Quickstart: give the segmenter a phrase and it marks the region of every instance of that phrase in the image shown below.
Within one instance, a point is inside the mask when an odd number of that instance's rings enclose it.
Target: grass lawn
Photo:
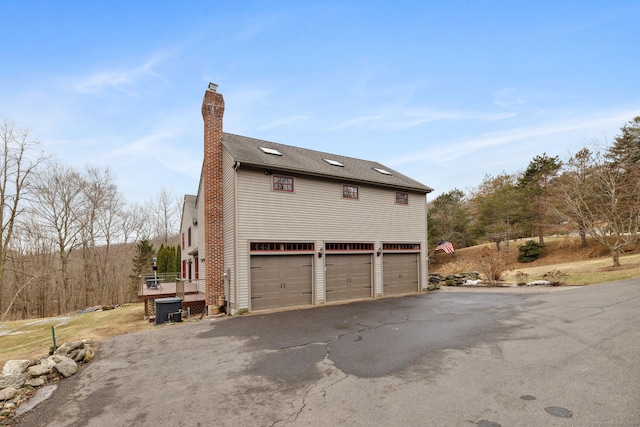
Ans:
[[[610,257],[583,261],[574,261],[556,264],[522,268],[520,263],[517,269],[507,272],[503,277],[504,281],[510,283],[518,283],[518,281],[532,281],[544,279],[543,275],[552,272],[559,272],[568,276],[559,280],[569,285],[583,285],[609,282],[640,277],[640,254],[635,254],[620,257],[621,266],[615,269],[611,267],[612,262]],[[517,277],[518,272],[525,274],[527,277]]]
[[[51,328],[55,327],[56,342],[58,346],[64,343],[90,338],[95,341],[112,336],[153,328],[154,324],[144,320],[144,307],[142,303],[136,303],[110,310],[40,319],[35,319],[4,322],[0,323],[0,367],[9,359],[33,359],[47,356],[50,348],[53,344],[52,332]]]

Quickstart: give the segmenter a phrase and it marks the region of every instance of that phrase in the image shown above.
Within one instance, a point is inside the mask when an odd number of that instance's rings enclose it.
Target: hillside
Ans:
[[[591,284],[635,277],[640,277],[640,244],[629,246],[620,259],[622,266],[613,270],[610,252],[603,246],[589,238],[587,240],[587,247],[581,247],[579,237],[562,236],[545,238],[545,246],[539,259],[530,263],[521,263],[517,261],[518,253],[518,246],[524,244],[527,239],[523,239],[510,242],[510,253],[508,270],[503,277],[506,282],[515,283],[521,280],[516,275],[528,275],[528,280],[539,280],[546,272],[560,272],[569,276],[566,280],[566,284],[575,285]],[[495,251],[495,243],[486,243],[479,245],[457,250],[454,257],[450,254],[438,253],[430,256],[430,272],[437,272],[444,275],[477,269],[475,262],[483,248],[488,247]],[[505,244],[501,243],[501,250],[505,252]]]

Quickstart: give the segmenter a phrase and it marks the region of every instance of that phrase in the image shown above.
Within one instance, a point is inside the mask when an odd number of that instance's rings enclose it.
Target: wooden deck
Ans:
[[[145,319],[151,319],[155,317],[155,300],[161,298],[178,297],[182,298],[182,310],[190,312],[204,312],[206,306],[204,293],[199,291],[198,284],[186,281],[175,282],[161,282],[156,286],[148,287],[144,281],[139,285],[138,299],[144,302],[145,315]]]

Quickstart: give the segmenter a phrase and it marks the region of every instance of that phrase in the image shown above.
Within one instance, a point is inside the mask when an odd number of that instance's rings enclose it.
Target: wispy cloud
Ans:
[[[419,119],[421,123],[449,120],[455,121],[464,120],[476,120],[492,122],[514,117],[518,114],[511,112],[483,113],[466,111],[428,110],[418,110],[406,112],[408,117],[415,117]]]
[[[287,127],[293,126],[297,123],[302,122],[307,120],[312,116],[304,115],[299,115],[297,116],[293,116],[284,118],[266,123],[260,126],[257,130],[264,130],[276,128]]]
[[[287,13],[281,14],[274,13],[270,15],[261,15],[259,18],[247,19],[239,25],[236,26],[235,30],[241,29],[235,35],[237,39],[244,42],[252,40],[278,28],[285,24],[288,21],[292,19]]]
[[[143,63],[130,68],[100,72],[83,78],[72,85],[72,90],[81,93],[96,93],[108,88],[113,88],[124,91],[126,87],[142,79],[149,77],[160,78],[155,70],[159,64],[172,55],[171,51],[164,51],[155,54],[149,59]]]
[[[392,129],[405,129],[421,125],[426,123],[442,121],[449,121],[476,120],[490,122],[502,120],[515,117],[516,113],[509,112],[483,113],[467,111],[434,110],[432,109],[403,109],[397,108],[382,112],[365,115],[340,122],[333,125],[328,129],[329,132],[351,128]]]
[[[175,114],[164,118],[158,125],[151,128],[144,134],[133,138],[129,141],[122,142],[104,154],[106,158],[112,159],[116,162],[120,159],[133,160],[141,164],[156,164],[174,172],[193,177],[198,175],[200,171],[201,156],[201,137],[199,127],[193,125],[193,119],[187,115]]]
[[[491,148],[524,140],[533,140],[543,137],[549,137],[583,130],[592,133],[604,128],[611,129],[619,128],[637,112],[627,111],[609,112],[595,117],[587,116],[576,118],[569,118],[563,121],[541,123],[534,127],[524,128],[514,128],[505,132],[495,133],[486,133],[475,138],[448,142],[416,152],[391,160],[388,164],[395,166],[417,162],[432,161],[436,158],[438,162],[453,161]]]
[[[330,132],[350,128],[359,128],[371,123],[376,125],[371,127],[379,127],[381,122],[385,121],[388,117],[384,114],[380,113],[373,115],[367,115],[351,119],[337,123],[329,127],[328,131]]]

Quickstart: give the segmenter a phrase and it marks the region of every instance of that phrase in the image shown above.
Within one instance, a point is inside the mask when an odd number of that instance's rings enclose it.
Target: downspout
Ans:
[[[426,256],[425,260],[426,264],[426,291],[429,291],[430,282],[429,279],[429,265],[430,261],[429,256],[430,255],[428,245],[428,200],[427,202],[428,192],[425,196],[425,216],[424,220],[425,224],[425,250]]]
[[[233,290],[234,288],[234,300],[235,312],[239,311],[238,310],[238,292],[237,285],[238,263],[238,253],[239,251],[237,243],[238,239],[238,187],[237,183],[238,179],[238,171],[241,165],[239,161],[234,162],[234,180],[233,184],[234,198],[233,230],[234,235],[233,239],[234,255]],[[230,284],[231,287],[231,281]]]

